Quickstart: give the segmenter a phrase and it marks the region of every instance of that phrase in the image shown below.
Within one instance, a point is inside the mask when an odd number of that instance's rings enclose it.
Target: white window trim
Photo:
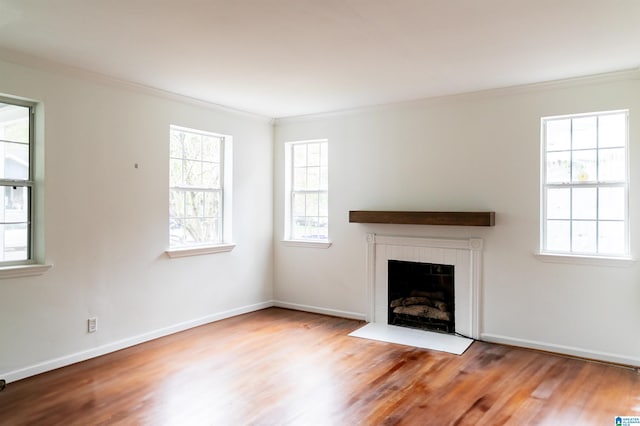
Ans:
[[[31,193],[29,218],[30,222],[28,259],[21,261],[8,261],[0,264],[0,279],[7,279],[42,275],[50,269],[53,265],[44,263],[45,256],[44,252],[43,235],[44,211],[42,207],[44,200],[42,184],[44,177],[42,164],[43,164],[44,149],[41,139],[44,134],[44,115],[42,103],[31,99],[0,95],[0,101],[7,103],[30,108],[30,121],[29,160],[30,173],[29,177]]]
[[[225,244],[221,244],[208,246],[190,247],[171,249],[166,250],[165,253],[171,258],[179,258],[193,256],[212,254],[227,252],[232,251],[236,245],[232,243]]]
[[[540,170],[540,206],[539,251],[533,254],[536,258],[544,262],[557,263],[608,266],[629,266],[636,261],[631,255],[630,206],[630,194],[629,187],[630,183],[629,128],[629,110],[624,108],[619,110],[602,111],[580,114],[571,114],[543,117],[541,121]],[[545,190],[547,186],[546,181],[546,149],[545,121],[551,119],[585,117],[616,113],[625,113],[627,120],[627,137],[625,146],[626,166],[626,179],[624,184],[626,201],[625,214],[625,249],[627,253],[619,256],[601,255],[596,253],[558,252],[544,250],[546,226],[546,201]],[[579,185],[567,185],[567,187],[573,187]]]
[[[542,252],[538,252],[533,254],[540,261],[548,263],[567,264],[573,264],[599,266],[620,267],[630,267],[634,265],[637,260],[632,257],[623,256],[619,257],[597,256],[562,254],[558,254]]]
[[[2,267],[0,269],[0,279],[6,279],[27,277],[38,276],[43,274],[49,270],[53,265],[49,264],[28,264],[24,265],[18,265]]]
[[[291,223],[292,208],[291,204],[292,182],[293,178],[292,173],[292,151],[291,147],[296,144],[302,144],[328,142],[326,138],[318,139],[298,140],[285,142],[284,146],[285,154],[284,158],[285,172],[284,178],[285,182],[284,189],[285,198],[284,215],[284,237],[282,241],[283,245],[290,247],[313,248],[317,248],[326,249],[331,247],[332,243],[329,238],[320,240],[303,240],[290,238],[292,234]]]
[[[310,248],[323,249],[327,249],[332,246],[332,242],[328,240],[317,241],[305,240],[282,240],[281,242],[284,246],[291,247]]]
[[[233,177],[233,136],[204,131],[208,134],[223,138],[223,174],[222,179],[223,209],[222,218],[223,230],[222,243],[214,244],[171,247],[167,248],[165,252],[170,258],[174,258],[230,252],[234,249],[236,245],[233,241],[232,236],[232,221]],[[171,124],[170,128],[173,128],[198,133],[203,133],[203,130],[195,129]]]

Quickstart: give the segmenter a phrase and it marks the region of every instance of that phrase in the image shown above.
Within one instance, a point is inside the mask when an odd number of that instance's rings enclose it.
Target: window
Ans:
[[[170,126],[170,222],[169,226],[170,242],[170,250],[197,247],[219,245],[230,241],[230,165],[231,138],[227,136],[174,126]]]
[[[327,140],[315,140],[311,141],[290,142],[285,144],[286,189],[285,240],[328,242],[328,144]]]
[[[0,98],[0,185],[3,196],[2,206],[0,210],[0,266],[31,263],[33,255],[32,237],[33,233],[32,224],[33,211],[34,183],[32,164],[33,137],[33,113],[35,105],[10,99]]]
[[[628,111],[612,111],[609,112],[542,118],[542,205],[541,241],[542,253],[579,255],[583,256],[628,257],[630,252],[629,244],[628,201]]]

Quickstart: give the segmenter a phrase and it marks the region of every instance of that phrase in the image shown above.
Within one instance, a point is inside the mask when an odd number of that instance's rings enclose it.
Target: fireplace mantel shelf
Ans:
[[[490,211],[486,212],[465,212],[419,211],[373,211],[353,210],[349,212],[349,223],[356,223],[402,224],[427,225],[462,226],[495,226],[495,212]]]

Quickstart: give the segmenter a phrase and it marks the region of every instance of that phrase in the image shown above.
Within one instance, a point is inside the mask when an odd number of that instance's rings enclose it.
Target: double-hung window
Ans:
[[[170,242],[170,250],[219,245],[230,242],[230,218],[229,211],[230,203],[229,184],[230,176],[229,169],[231,165],[229,159],[231,144],[230,137],[223,135],[175,126],[170,126],[170,222],[169,226]]]
[[[35,105],[11,99],[0,98],[0,187],[3,197],[0,209],[0,266],[31,263],[33,259],[32,228],[34,185],[32,159],[34,131],[33,114]]]
[[[542,118],[542,176],[541,253],[546,254],[560,254],[601,257],[630,257],[629,241],[628,184],[628,110]]]
[[[285,239],[295,241],[328,242],[328,141],[324,140],[289,142],[285,144],[285,191],[286,195],[285,210]]]

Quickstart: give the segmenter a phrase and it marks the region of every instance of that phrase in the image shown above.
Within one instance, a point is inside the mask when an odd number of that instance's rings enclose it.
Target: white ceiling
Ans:
[[[0,0],[0,49],[56,62],[269,117],[293,116],[544,81],[640,67],[640,0],[54,0]]]

